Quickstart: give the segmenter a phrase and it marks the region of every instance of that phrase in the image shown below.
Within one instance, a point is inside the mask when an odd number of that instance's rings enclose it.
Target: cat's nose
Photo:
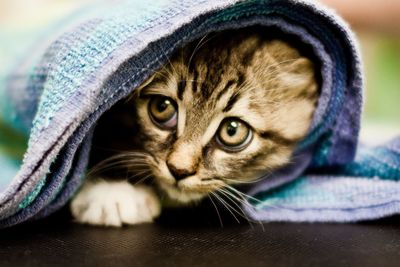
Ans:
[[[174,177],[177,182],[184,179],[189,176],[193,175],[197,172],[195,170],[181,169],[172,164],[168,162],[167,161],[167,165],[169,169],[169,170]]]

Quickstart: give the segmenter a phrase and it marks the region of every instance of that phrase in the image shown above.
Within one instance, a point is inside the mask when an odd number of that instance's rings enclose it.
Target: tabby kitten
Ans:
[[[177,203],[192,203],[217,193],[224,193],[225,187],[253,182],[266,174],[288,163],[296,145],[306,134],[309,129],[318,98],[318,88],[313,63],[286,41],[271,38],[267,30],[249,29],[229,31],[204,38],[200,41],[187,45],[171,58],[170,62],[157,72],[130,96],[105,115],[107,121],[97,133],[102,137],[98,143],[107,159],[95,167],[96,179],[88,179],[71,203],[71,211],[77,221],[92,224],[118,226],[152,221],[161,212],[160,196]],[[153,185],[133,184],[130,178],[151,179]],[[123,180],[109,179],[116,174],[121,178],[128,178]],[[95,154],[102,154],[100,148]]]

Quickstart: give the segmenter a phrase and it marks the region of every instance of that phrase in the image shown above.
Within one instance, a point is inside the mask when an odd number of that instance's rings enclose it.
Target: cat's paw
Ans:
[[[95,182],[86,182],[82,188],[74,198],[71,203],[70,208],[73,216],[78,222],[96,225],[115,226],[120,226],[124,224],[135,224],[151,222],[160,214],[161,209],[159,200],[151,188],[144,186],[134,186],[125,181],[116,182],[100,180]]]

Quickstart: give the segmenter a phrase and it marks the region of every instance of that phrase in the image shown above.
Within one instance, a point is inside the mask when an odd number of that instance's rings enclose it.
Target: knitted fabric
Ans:
[[[257,25],[274,28],[293,36],[312,48],[320,66],[321,94],[311,128],[306,138],[301,142],[293,156],[292,163],[249,188],[244,189],[261,200],[244,207],[249,216],[266,221],[351,221],[377,218],[399,212],[400,208],[398,201],[400,190],[400,138],[380,147],[357,149],[357,144],[362,103],[362,76],[358,49],[351,31],[341,19],[330,11],[311,2],[296,0],[193,0],[147,1],[123,0],[119,1],[101,1],[64,20],[54,28],[66,30],[63,34],[55,37],[50,45],[38,45],[22,57],[23,61],[0,77],[0,129],[14,134],[0,135],[0,142],[9,143],[18,136],[25,136],[29,141],[22,161],[9,149],[0,149],[0,226],[5,227],[46,216],[66,204],[80,186],[85,175],[95,123],[103,113],[118,101],[129,94],[156,70],[168,61],[168,57],[179,47],[208,33]],[[39,44],[48,44],[47,40],[41,38]]]

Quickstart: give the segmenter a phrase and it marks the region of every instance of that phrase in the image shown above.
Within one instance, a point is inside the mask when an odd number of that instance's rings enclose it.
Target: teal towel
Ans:
[[[352,33],[344,22],[330,11],[312,2],[296,0],[185,0],[159,1],[127,0],[113,1],[97,1],[63,20],[47,31],[41,31],[39,42],[31,45],[18,63],[9,68],[3,68],[0,83],[1,152],[0,161],[0,226],[5,227],[46,216],[66,204],[79,187],[85,176],[94,124],[105,111],[143,82],[153,71],[167,62],[169,56],[179,47],[210,32],[256,25],[277,28],[311,46],[321,67],[322,92],[309,134],[298,147],[292,164],[267,177],[247,190],[262,202],[249,202],[244,208],[250,217],[266,221],[349,221],[378,218],[399,212],[400,138],[377,148],[357,148],[362,100],[362,75],[358,48]],[[43,36],[53,33],[49,40]]]

